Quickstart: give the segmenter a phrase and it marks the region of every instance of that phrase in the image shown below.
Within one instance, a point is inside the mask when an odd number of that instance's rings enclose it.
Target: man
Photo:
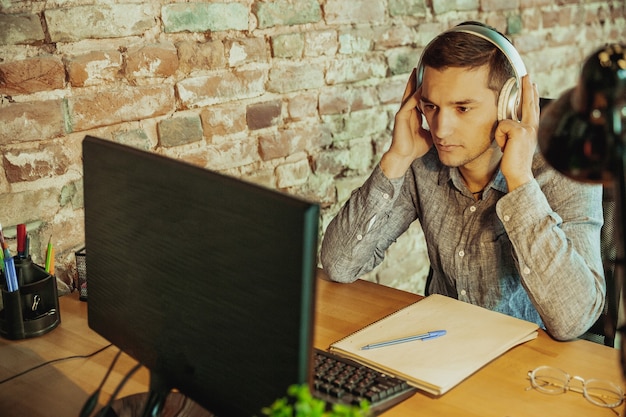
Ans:
[[[321,252],[322,263],[331,280],[350,283],[382,262],[385,250],[418,218],[426,239],[432,274],[426,292],[442,294],[537,323],[559,341],[579,337],[596,321],[603,309],[606,289],[600,252],[600,231],[602,224],[602,187],[582,184],[566,178],[550,167],[536,150],[539,115],[539,92],[527,75],[521,79],[521,119],[498,120],[498,100],[506,80],[516,75],[512,62],[493,42],[471,33],[451,30],[439,35],[424,51],[420,66],[411,74],[395,123],[391,146],[364,185],[356,190],[327,229]]]

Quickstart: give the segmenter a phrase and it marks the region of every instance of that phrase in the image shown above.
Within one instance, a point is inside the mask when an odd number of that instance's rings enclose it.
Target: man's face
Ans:
[[[474,69],[451,67],[441,71],[425,66],[421,94],[420,107],[429,125],[434,145],[437,149],[441,161],[444,165],[452,167],[468,167],[489,163],[494,151],[499,151],[493,135],[497,120],[496,93],[487,87],[489,70],[487,65]]]

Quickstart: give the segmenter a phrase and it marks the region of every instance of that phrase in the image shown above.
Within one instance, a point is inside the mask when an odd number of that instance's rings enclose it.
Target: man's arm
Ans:
[[[404,178],[413,161],[427,153],[432,147],[432,139],[429,132],[422,128],[422,118],[418,108],[419,96],[414,68],[409,78],[403,96],[401,106],[395,117],[392,141],[389,149],[383,155],[380,163],[363,186],[354,192],[339,213],[328,226],[322,245],[321,258],[323,267],[333,280],[343,282],[352,282],[365,273],[371,270],[383,260],[385,251],[409,226],[416,217],[416,212],[411,194],[415,192],[415,183],[405,183]],[[401,193],[405,194],[399,199]]]
[[[603,309],[606,291],[600,249],[600,231],[602,224],[602,187],[579,184],[555,173],[549,183],[543,185],[541,190],[538,181],[532,181],[507,194],[498,202],[497,213],[505,228],[513,246],[518,269],[527,292],[550,334],[557,340],[568,340],[580,336],[596,321]]]
[[[378,165],[367,181],[358,189],[353,192],[350,198],[327,227],[321,249],[321,261],[324,269],[332,280],[340,282],[352,282],[378,265],[383,260],[385,251],[410,225],[416,219],[416,211],[409,193],[410,180],[405,183],[405,178],[388,180]]]

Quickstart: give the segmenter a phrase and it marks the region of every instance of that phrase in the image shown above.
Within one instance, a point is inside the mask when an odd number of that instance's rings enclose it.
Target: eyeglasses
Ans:
[[[624,400],[624,393],[621,387],[609,381],[596,379],[590,379],[586,380],[578,376],[571,376],[567,373],[557,368],[549,366],[540,366],[527,373],[532,386],[527,389],[534,388],[540,392],[548,394],[559,394],[571,391],[583,394],[586,399],[593,404],[601,407],[614,408],[622,404]],[[577,381],[581,383],[582,388],[570,386],[573,381]]]

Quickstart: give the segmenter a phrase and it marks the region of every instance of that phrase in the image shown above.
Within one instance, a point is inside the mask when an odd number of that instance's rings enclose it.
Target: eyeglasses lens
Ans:
[[[609,381],[599,380],[588,380],[585,385],[585,397],[591,402],[597,405],[605,407],[617,407],[623,402],[623,394],[621,388]]]
[[[565,391],[569,381],[569,375],[559,369],[548,367],[538,367],[532,374],[532,382],[534,387],[539,391],[550,394],[559,394]]]

